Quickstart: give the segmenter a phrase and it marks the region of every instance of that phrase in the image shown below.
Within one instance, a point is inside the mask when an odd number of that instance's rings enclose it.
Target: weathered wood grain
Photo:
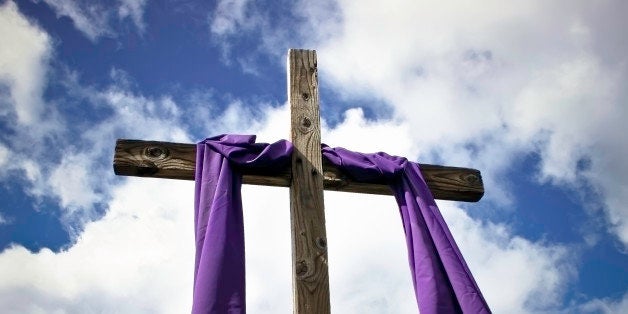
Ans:
[[[288,99],[291,111],[291,140],[294,147],[292,158],[292,177],[290,189],[291,224],[292,234],[293,312],[300,314],[321,314],[330,313],[329,286],[327,248],[323,194],[323,174],[321,150],[321,138],[316,53],[310,50],[298,50],[290,49],[288,55]]]
[[[119,175],[189,180],[194,180],[196,146],[192,144],[119,139],[116,144],[113,166],[115,174]],[[437,199],[471,202],[476,202],[482,198],[484,191],[481,175],[478,170],[466,168],[419,164],[421,171],[433,195]],[[391,191],[385,182],[364,183],[353,181],[333,166],[323,161],[324,189],[329,190],[372,194],[391,195]],[[243,182],[247,184],[289,187],[292,175],[290,168],[276,170],[273,174],[258,174],[251,172],[243,172]]]

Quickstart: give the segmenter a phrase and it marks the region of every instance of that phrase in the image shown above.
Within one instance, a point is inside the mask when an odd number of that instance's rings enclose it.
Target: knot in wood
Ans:
[[[157,160],[161,159],[165,159],[169,154],[169,150],[165,148],[160,146],[151,146],[146,148],[144,153],[148,158]]]
[[[345,177],[333,171],[326,171],[323,173],[324,177],[324,185],[326,188],[330,188],[339,189],[349,184]]]
[[[465,181],[469,183],[474,184],[479,182],[479,177],[477,175],[473,174],[468,174],[464,179]]]
[[[302,125],[307,128],[309,128],[311,125],[311,120],[309,118],[305,117],[304,117],[302,121]]]
[[[318,248],[322,250],[326,250],[327,243],[326,242],[325,238],[321,237],[318,237],[316,240],[316,244]]]
[[[298,128],[300,132],[305,133],[311,132],[313,129],[313,122],[310,117],[306,116],[300,116],[298,120]]]
[[[308,266],[306,262],[307,261],[302,260],[297,263],[295,268],[295,272],[298,277],[303,277],[307,275],[308,271]]]

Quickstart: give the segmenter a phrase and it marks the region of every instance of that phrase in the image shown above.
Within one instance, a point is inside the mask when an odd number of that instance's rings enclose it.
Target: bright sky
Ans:
[[[628,313],[628,142],[623,134],[628,116],[628,2],[624,1],[400,1],[287,1],[271,3],[244,0],[206,1],[169,1],[123,0],[113,1],[0,1],[0,313],[184,313],[190,310],[193,272],[193,182],[116,177],[111,166],[116,138],[193,142],[222,133],[258,134],[258,141],[269,142],[288,137],[289,115],[286,105],[285,58],[288,48],[317,49],[324,143],[364,152],[384,151],[416,161],[481,169],[487,193],[479,203],[438,202],[444,216],[493,312],[501,313]],[[334,313],[416,313],[401,223],[392,197],[330,193],[325,193],[332,307]],[[287,188],[243,187],[247,249],[247,302],[250,313],[291,313],[290,230]]]

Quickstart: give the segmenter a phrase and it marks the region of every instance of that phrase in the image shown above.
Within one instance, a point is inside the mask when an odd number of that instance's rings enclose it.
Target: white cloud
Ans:
[[[90,156],[85,154],[71,154],[64,157],[59,165],[57,165],[51,173],[48,179],[48,183],[52,190],[60,200],[60,205],[65,208],[71,211],[81,208],[89,208],[95,203],[101,200],[102,196],[95,192],[96,181],[102,179],[93,175],[89,170],[93,168],[90,160]]]
[[[484,294],[493,311],[497,313],[526,313],[561,309],[562,305],[564,292],[568,283],[575,278],[576,270],[572,263],[577,256],[570,252],[568,247],[542,242],[532,242],[509,231],[508,226],[500,224],[483,223],[472,219],[463,211],[449,203],[443,203],[440,207],[458,243]]]
[[[82,224],[93,219],[94,204],[99,203],[107,196],[114,180],[111,169],[111,156],[117,137],[128,138],[142,138],[178,142],[191,142],[181,123],[179,108],[169,96],[150,98],[113,86],[102,91],[98,91],[76,85],[72,87],[79,93],[89,94],[93,106],[105,106],[114,111],[110,117],[91,124],[86,130],[82,130],[80,139],[66,148],[65,154],[58,163],[46,166],[47,178],[45,184],[39,187],[38,195],[52,195],[58,198],[60,206],[64,209],[67,222]]]
[[[212,42],[218,46],[222,51],[221,61],[228,65],[232,65],[233,57],[231,51],[239,44],[243,43],[243,38],[252,34],[259,34],[259,36],[252,35],[256,41],[262,42],[264,46],[271,46],[281,41],[284,37],[284,31],[276,29],[271,30],[268,15],[264,7],[260,7],[255,1],[245,0],[222,0],[217,2],[215,9],[208,17],[209,29],[212,38]],[[259,74],[256,63],[258,55],[254,53],[242,55],[235,58],[243,72],[254,75]],[[260,36],[264,34],[269,36]]]
[[[0,226],[5,225],[11,223],[11,219],[7,218],[1,213],[0,214]]]
[[[9,157],[10,151],[5,146],[0,143],[0,169],[4,169],[6,165],[7,165],[9,161]]]
[[[26,73],[14,81],[25,86],[35,81],[37,86],[29,86],[28,94],[37,96],[40,102],[35,105],[14,101],[18,115],[18,125],[7,118],[7,127],[14,129],[16,136],[9,136],[7,146],[0,145],[0,164],[4,165],[1,180],[11,179],[6,174],[18,174],[30,184],[23,188],[31,196],[37,199],[48,197],[56,198],[63,211],[63,218],[70,229],[81,226],[95,217],[94,205],[100,202],[108,195],[112,178],[110,159],[116,137],[137,138],[150,138],[169,141],[190,142],[179,121],[180,111],[176,103],[168,96],[149,98],[134,93],[123,71],[112,71],[112,86],[103,90],[98,90],[80,85],[71,72],[65,85],[76,101],[85,101],[96,108],[106,108],[114,113],[107,118],[88,124],[61,125],[61,120],[55,110],[55,103],[51,101],[45,107],[40,93],[46,81],[43,75],[48,65],[41,60],[41,56],[24,53],[23,58],[30,64],[37,64],[38,68]],[[35,32],[39,37],[47,40],[48,36],[24,19],[12,2],[7,2],[0,14],[12,14],[14,32],[27,39],[29,34]],[[0,63],[11,63],[14,56],[0,48]],[[47,146],[52,139],[58,147],[63,147],[62,156],[57,156],[60,152]],[[71,131],[81,134],[70,142],[65,141]],[[19,75],[19,58],[13,62]],[[20,107],[27,118],[20,121]],[[17,41],[16,45],[19,49],[21,41]],[[12,74],[10,66],[6,73]]]
[[[127,136],[146,138],[151,137],[159,140],[170,141],[190,141],[188,136],[182,128],[184,127],[180,120],[180,111],[176,103],[168,96],[149,98],[131,91],[119,88],[114,85],[109,89],[99,92],[97,96],[97,101],[103,102],[107,107],[111,108],[114,112],[112,116],[98,124],[98,128],[92,129],[85,134],[85,138],[95,143],[100,142],[104,132],[112,137],[121,133]]]
[[[0,45],[0,87],[8,86],[8,95],[0,94],[0,105],[11,108],[0,108],[0,116],[15,115],[19,124],[23,126],[28,126],[39,122],[44,109],[42,96],[47,70],[47,63],[51,53],[51,45],[49,36],[37,26],[20,14],[14,2],[8,0],[0,8],[0,36],[6,44]]]
[[[245,74],[260,75],[259,63],[260,51],[277,58],[285,54],[285,50],[277,50],[277,47],[290,47],[294,46],[293,42],[298,41],[295,35],[292,23],[293,16],[286,14],[279,14],[270,11],[271,7],[259,2],[247,0],[222,0],[217,2],[215,9],[208,17],[209,30],[213,43],[222,49],[222,62],[230,66],[235,60]],[[254,49],[250,49],[250,43],[259,46]],[[238,53],[231,53],[234,49],[239,49]],[[284,64],[283,62],[278,62],[279,65]],[[279,59],[272,58],[271,61]]]
[[[0,6],[0,37],[12,44],[8,45],[0,45],[0,90],[4,92],[5,88],[8,93],[0,93],[0,118],[7,129],[12,130],[15,135],[5,137],[7,143],[0,146],[0,163],[3,167],[2,174],[17,171],[33,184],[28,190],[34,195],[42,195],[41,190],[45,185],[42,181],[42,170],[44,166],[33,157],[46,148],[42,145],[32,145],[41,143],[46,139],[62,133],[64,129],[54,108],[46,105],[42,97],[43,91],[47,82],[48,63],[52,53],[50,37],[35,24],[30,21],[21,14],[14,2],[9,1]]]
[[[393,198],[326,193],[326,206],[330,252],[330,278],[332,286],[332,299],[336,310],[345,313],[412,313],[417,310],[411,283],[402,228]],[[572,279],[574,270],[570,265],[569,255],[564,247],[541,243],[535,243],[512,234],[505,225],[484,224],[473,220],[460,209],[448,203],[442,203],[441,208],[453,234],[489,305],[495,313],[527,313],[556,310],[561,307],[565,285]]]
[[[146,26],[143,17],[146,4],[146,0],[120,0],[120,5],[118,9],[118,15],[121,20],[127,17],[130,17],[135,25],[142,34],[145,30]]]
[[[70,18],[77,29],[84,33],[86,37],[93,41],[97,40],[100,36],[110,36],[114,33],[108,23],[111,13],[104,8],[95,3],[67,1],[63,0],[44,0],[50,7],[54,9],[58,17],[64,16]]]
[[[356,151],[367,152],[377,152],[382,151],[392,155],[403,156],[413,156],[417,154],[413,150],[413,146],[409,136],[410,128],[407,124],[402,121],[370,121],[365,118],[362,108],[353,108],[346,111],[343,116],[344,121],[331,130],[325,128],[323,136],[324,142],[333,147],[340,146]]]
[[[0,284],[0,307],[6,313],[38,313],[43,312],[78,313],[111,311],[129,313],[174,313],[190,307],[193,259],[192,198],[188,197],[194,185],[189,182],[171,181],[167,182],[130,180],[114,190],[108,212],[101,220],[87,224],[84,231],[73,246],[65,251],[54,253],[47,249],[35,253],[18,246],[6,249],[0,256],[0,263],[3,280]]]
[[[576,311],[583,313],[602,313],[606,314],[619,313],[624,313],[628,312],[628,293],[627,293],[617,300],[609,299],[611,298],[600,299],[596,299],[589,302],[574,309]]]
[[[250,30],[252,20],[251,15],[247,12],[250,6],[250,0],[223,0],[218,2],[215,10],[211,18],[210,29],[213,34],[220,36],[232,35],[237,32],[243,27]]]
[[[252,130],[257,136],[257,141],[260,142],[272,143],[280,139],[289,139],[290,135],[290,124],[287,122],[290,121],[290,107],[288,103],[286,103],[282,106],[278,107],[271,107],[269,106],[264,108],[264,113],[263,117],[258,117],[258,119],[264,119],[262,121],[256,130]]]
[[[100,4],[90,1],[45,0],[42,0],[46,3],[55,11],[58,17],[64,16],[71,19],[75,27],[85,35],[89,39],[94,42],[101,37],[116,37],[116,31],[113,25],[114,8],[104,6]],[[117,13],[118,21],[123,21],[127,18],[130,18],[133,24],[138,30],[141,35],[146,27],[143,17],[146,1],[144,0],[118,0]]]

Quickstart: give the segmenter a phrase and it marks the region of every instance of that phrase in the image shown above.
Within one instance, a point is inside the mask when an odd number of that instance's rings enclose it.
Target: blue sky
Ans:
[[[289,136],[289,114],[286,105],[285,59],[288,48],[317,49],[324,143],[365,152],[386,151],[415,161],[478,168],[484,175],[486,194],[479,203],[439,202],[440,208],[491,308],[497,313],[628,313],[628,163],[628,144],[623,135],[628,114],[628,39],[625,35],[627,4],[622,1],[532,1],[518,2],[370,1],[298,1],[256,2],[244,0],[155,2],[146,0],[92,1],[0,1],[0,279],[0,312],[7,313],[182,313],[191,307],[193,254],[192,209],[193,182],[116,177],[111,167],[115,138],[193,142],[222,133],[258,134],[258,141],[269,142]],[[400,221],[392,197],[325,193],[332,309],[336,313],[416,313]],[[286,188],[243,187],[247,249],[247,301],[250,313],[291,313],[289,208]]]

